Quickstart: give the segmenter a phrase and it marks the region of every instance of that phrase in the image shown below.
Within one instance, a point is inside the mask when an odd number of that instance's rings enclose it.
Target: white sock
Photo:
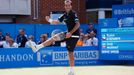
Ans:
[[[74,67],[70,67],[70,72],[74,72]]]
[[[42,44],[38,44],[40,45],[36,45],[36,48],[40,49],[44,47],[44,45]]]

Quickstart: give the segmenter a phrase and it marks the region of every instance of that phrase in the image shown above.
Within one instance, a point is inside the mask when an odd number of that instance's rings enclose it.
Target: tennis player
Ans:
[[[63,7],[65,7],[65,11],[66,11],[62,16],[57,19],[59,20],[53,20],[48,16],[46,16],[46,19],[49,23],[54,24],[58,24],[64,21],[66,23],[68,31],[65,35],[66,37],[64,39],[65,40],[67,45],[66,47],[68,51],[69,56],[70,70],[69,74],[67,75],[75,75],[74,70],[75,63],[74,60],[74,50],[76,46],[76,44],[79,38],[73,37],[71,36],[79,36],[79,31],[80,23],[76,13],[73,11],[72,6],[72,1],[70,0],[65,0],[64,2],[65,6]],[[62,38],[64,33],[60,33],[58,34],[57,34],[49,39],[43,43],[39,45],[33,46],[31,46],[32,50],[35,52],[36,52],[40,49],[47,46],[52,44],[54,42],[62,39],[63,40],[63,38]]]

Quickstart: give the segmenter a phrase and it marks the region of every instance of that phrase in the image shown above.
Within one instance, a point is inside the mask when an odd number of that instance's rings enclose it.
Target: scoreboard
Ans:
[[[100,41],[99,43],[100,47],[99,45],[100,53],[100,59],[105,60],[134,60],[134,4],[128,4],[124,5],[113,5],[112,8],[112,18],[100,19],[99,22],[99,41]]]
[[[124,18],[119,18],[121,19],[115,18],[101,19],[99,23],[100,28],[99,29],[99,36],[100,34],[99,40],[100,42],[99,43],[100,47],[99,45],[100,49],[100,59],[105,60],[134,60],[134,17],[128,17]]]
[[[101,31],[101,41],[100,39],[101,43],[99,44],[101,44],[100,49],[101,47],[101,59],[112,60],[134,60],[134,27],[127,27],[123,28],[102,28]]]

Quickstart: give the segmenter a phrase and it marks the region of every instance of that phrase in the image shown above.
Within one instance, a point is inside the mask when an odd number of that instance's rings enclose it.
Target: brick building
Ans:
[[[0,23],[19,23],[32,24],[36,23],[37,24],[43,24],[48,23],[45,20],[45,16],[51,15],[50,14],[50,12],[63,12],[64,10],[64,0],[0,0],[1,1],[0,4]],[[78,13],[78,17],[79,17],[81,23],[98,23],[98,19],[105,18],[110,18],[112,15],[112,5],[123,4],[130,4],[134,3],[134,0],[72,0],[73,2],[73,9]]]
[[[18,23],[38,23],[42,24],[47,23],[45,20],[45,16],[49,15],[51,13],[49,12],[56,11],[64,11],[64,0],[31,0],[31,10],[32,8],[31,12],[32,12],[30,16],[24,16],[20,15],[22,16],[18,15],[20,16],[15,16],[16,18],[15,22],[16,21]],[[73,4],[71,5],[73,5],[73,9],[78,13],[78,17],[79,17],[81,23],[85,23],[86,21],[86,5],[85,0],[72,0]]]

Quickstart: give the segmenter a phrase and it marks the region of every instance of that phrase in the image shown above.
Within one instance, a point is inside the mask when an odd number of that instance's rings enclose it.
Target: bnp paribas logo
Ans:
[[[51,50],[41,50],[41,51],[37,53],[37,61],[40,62],[40,65],[53,65],[53,58],[52,60],[53,55],[53,51]]]

